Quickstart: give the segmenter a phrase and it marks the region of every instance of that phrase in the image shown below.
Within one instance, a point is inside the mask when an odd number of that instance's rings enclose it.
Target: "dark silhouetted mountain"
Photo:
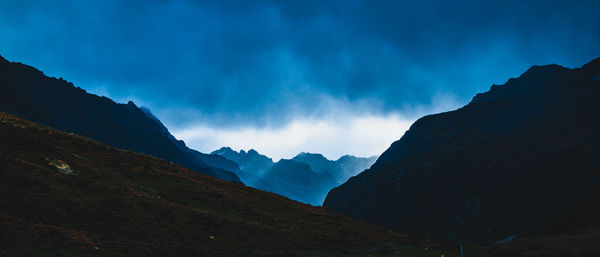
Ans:
[[[557,65],[533,66],[518,78],[510,79],[505,85],[493,85],[488,92],[476,95],[468,105],[454,111],[426,116],[416,121],[404,135],[382,154],[373,166],[329,192],[323,205],[345,215],[394,229],[407,229],[420,232],[444,233],[457,239],[491,242],[514,235],[521,236],[574,232],[600,225],[600,214],[595,207],[600,199],[600,119],[600,58],[578,69],[569,69]]]
[[[280,194],[299,201],[319,206],[323,201],[328,191],[350,177],[367,168],[376,161],[376,157],[363,158],[346,155],[335,161],[328,160],[322,154],[301,153],[290,160],[283,159],[274,164],[272,159],[260,154],[252,149],[247,152],[243,150],[237,152],[228,147],[223,147],[210,154],[220,155],[237,163],[241,171],[237,174],[245,184],[263,190]]]
[[[365,256],[385,251],[424,256],[425,249],[415,250],[411,245],[422,245],[424,241],[345,217],[324,208],[308,206],[271,193],[253,189],[237,183],[228,182],[198,173],[158,158],[114,148],[89,138],[56,130],[0,112],[0,224],[1,233],[0,256],[267,256]]]
[[[48,77],[34,68],[20,63],[11,63],[0,57],[0,110],[29,120],[62,130],[90,137],[109,145],[120,148],[150,155],[168,160],[193,170],[226,180],[240,182],[239,178],[234,174],[239,170],[236,164],[219,156],[204,154],[187,148],[184,142],[174,138],[157,118],[147,109],[138,107],[131,101],[126,104],[118,104],[107,98],[93,95],[65,80]]]

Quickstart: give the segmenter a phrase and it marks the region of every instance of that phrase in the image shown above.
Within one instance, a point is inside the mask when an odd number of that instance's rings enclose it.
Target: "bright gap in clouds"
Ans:
[[[223,146],[228,146],[236,150],[244,149],[245,150],[254,149],[276,161],[282,158],[289,159],[301,152],[321,153],[329,159],[335,160],[341,156],[347,154],[363,157],[379,155],[389,147],[391,143],[399,139],[415,120],[396,114],[384,116],[357,116],[326,120],[299,119],[291,122],[284,126],[275,128],[240,127],[236,128],[218,128],[203,124],[198,124],[172,132],[179,139],[184,140],[189,147],[200,151],[209,153]]]
[[[168,126],[172,134],[177,138],[184,141],[188,147],[205,153],[209,153],[226,145],[237,151],[253,149],[277,161],[281,159],[289,159],[301,152],[321,153],[330,160],[335,160],[346,154],[362,157],[368,157],[381,154],[394,142],[402,137],[416,119],[429,114],[444,112],[456,109],[461,104],[453,95],[436,95],[429,105],[413,106],[406,106],[403,112],[393,112],[385,114],[374,112],[363,113],[349,111],[353,109],[335,100],[325,101],[331,104],[325,108],[331,111],[320,111],[329,115],[306,117],[300,116],[281,126],[250,126],[224,127],[207,123],[198,122],[185,126]],[[175,125],[169,122],[167,124]]]

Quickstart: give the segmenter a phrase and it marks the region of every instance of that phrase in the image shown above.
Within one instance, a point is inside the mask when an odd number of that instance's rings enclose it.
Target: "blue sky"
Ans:
[[[600,55],[600,1],[320,1],[202,1],[180,0],[120,1],[10,1],[0,0],[0,54],[6,58],[35,66],[51,76],[62,77],[91,92],[111,97],[120,102],[131,100],[152,110],[176,136],[198,150],[208,152],[225,145],[238,149],[254,148],[275,158],[289,158],[301,151],[322,152],[331,159],[346,153],[365,156],[379,154],[400,137],[412,122],[421,115],[450,110],[468,103],[472,96],[523,72],[531,65],[555,63],[570,67],[577,67]]]

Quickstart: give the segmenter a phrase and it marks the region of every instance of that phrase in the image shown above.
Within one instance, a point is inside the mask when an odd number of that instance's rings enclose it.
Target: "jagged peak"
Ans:
[[[231,153],[235,153],[237,154],[238,152],[233,150],[233,149],[227,146],[223,146],[225,147],[222,147],[210,153],[212,154],[216,154]]]
[[[511,78],[507,80],[507,82],[501,85],[493,84],[487,92],[482,93],[478,93],[474,96],[469,104],[476,103],[487,102],[499,98],[506,97],[512,95],[510,92],[518,88],[522,88],[526,87],[533,88],[540,84],[535,81],[546,80],[551,80],[551,77],[560,76],[566,72],[573,71],[573,70],[557,64],[549,64],[547,65],[533,65],[526,71],[516,78]],[[537,87],[537,89],[543,89],[543,87]]]
[[[227,146],[223,147],[222,147],[216,151],[230,151],[235,152],[233,149]]]
[[[531,66],[528,70],[521,74],[517,79],[512,78],[505,84],[511,84],[508,82],[516,80],[530,77],[538,75],[554,74],[555,73],[572,70],[570,69],[565,67],[557,64],[550,64],[546,65],[535,65]]]

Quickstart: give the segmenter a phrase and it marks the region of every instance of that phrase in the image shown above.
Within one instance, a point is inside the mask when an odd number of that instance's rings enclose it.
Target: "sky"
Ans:
[[[282,1],[278,0],[232,1],[161,0],[131,1],[106,0],[100,1],[65,0],[49,1],[0,1],[0,54],[7,59],[32,65],[50,76],[62,77],[89,92],[110,97],[118,102],[132,101],[151,110],[177,138],[182,139],[192,148],[206,153],[227,145],[237,150],[253,148],[275,159],[292,157],[300,152],[318,152],[333,160],[345,154],[368,156],[381,154],[391,143],[400,138],[414,120],[424,115],[452,110],[468,103],[473,96],[522,73],[530,66],[554,63],[573,68],[600,56],[600,1],[481,1],[477,0],[449,1],[353,1]]]

